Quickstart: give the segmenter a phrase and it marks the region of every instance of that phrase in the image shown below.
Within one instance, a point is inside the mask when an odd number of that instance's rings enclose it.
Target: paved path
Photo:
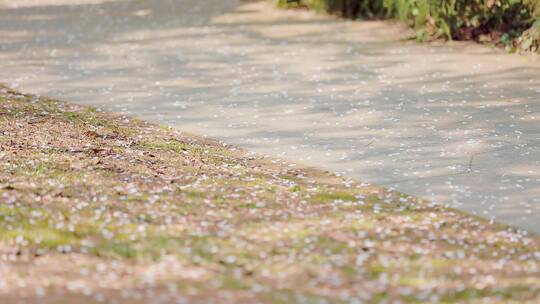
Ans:
[[[509,55],[472,44],[441,46],[399,42],[399,29],[380,22],[349,22],[298,11],[278,11],[263,3],[217,0],[154,0],[150,1],[56,0],[0,0],[0,81],[31,91],[128,113],[190,131],[205,134],[261,152],[308,164],[331,169],[369,182],[383,184],[528,229],[540,232],[540,62],[523,56]]]

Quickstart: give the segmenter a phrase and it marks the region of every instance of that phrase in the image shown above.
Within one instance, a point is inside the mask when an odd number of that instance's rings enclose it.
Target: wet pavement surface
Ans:
[[[309,165],[332,170],[367,182],[380,184],[540,233],[540,60],[526,56],[512,55],[474,44],[421,44],[403,41],[403,30],[397,26],[379,22],[352,22],[302,11],[281,11],[264,2],[205,0],[102,1],[98,0],[0,0],[0,82],[24,90],[132,115],[222,140],[258,152]]]

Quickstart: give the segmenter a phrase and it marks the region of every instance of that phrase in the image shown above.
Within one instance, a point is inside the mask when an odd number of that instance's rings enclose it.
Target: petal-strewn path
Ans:
[[[525,56],[511,55],[472,44],[426,45],[400,41],[399,29],[380,22],[350,22],[299,11],[279,11],[266,2],[211,0],[156,0],[150,1],[104,0],[0,0],[0,82],[25,90],[123,112],[234,143],[256,151],[311,165],[330,169],[373,183],[381,184],[539,232],[540,228],[540,61]]]

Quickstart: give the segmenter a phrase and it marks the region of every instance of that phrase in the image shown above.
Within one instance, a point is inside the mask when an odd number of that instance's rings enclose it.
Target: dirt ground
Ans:
[[[0,303],[119,303],[123,302],[286,303],[353,303],[393,301],[399,300],[403,303],[440,302],[494,303],[537,303],[540,296],[540,254],[538,237],[498,223],[493,223],[380,187],[264,157],[224,144],[126,117],[33,95],[24,94],[2,87],[0,91]]]

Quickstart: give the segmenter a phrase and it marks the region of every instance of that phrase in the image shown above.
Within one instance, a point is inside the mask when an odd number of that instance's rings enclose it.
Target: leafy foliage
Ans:
[[[396,18],[416,29],[418,40],[443,37],[448,39],[465,40],[488,41],[499,43],[509,48],[514,48],[518,46],[528,49],[534,49],[538,44],[538,25],[534,21],[540,19],[540,0],[276,0],[280,6],[288,6],[305,7],[337,14],[351,18]],[[519,39],[524,32],[528,34],[523,39]]]

